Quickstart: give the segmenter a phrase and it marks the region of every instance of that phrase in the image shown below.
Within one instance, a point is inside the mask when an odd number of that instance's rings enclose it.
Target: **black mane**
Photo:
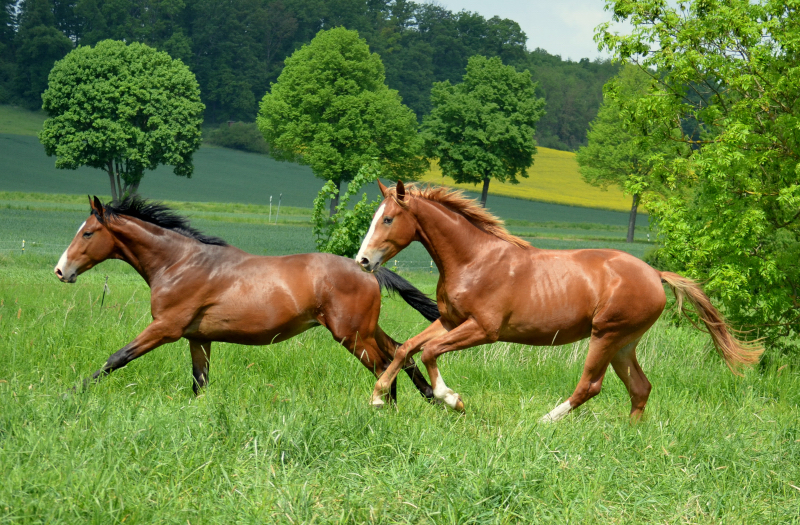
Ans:
[[[104,216],[115,217],[121,215],[132,217],[175,232],[209,245],[228,246],[227,242],[220,238],[206,235],[190,226],[190,221],[185,217],[177,214],[171,209],[162,203],[149,201],[136,195],[126,197],[123,201],[116,205],[109,203],[104,205]]]

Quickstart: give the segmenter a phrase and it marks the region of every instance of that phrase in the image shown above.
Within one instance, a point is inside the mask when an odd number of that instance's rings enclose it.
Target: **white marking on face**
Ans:
[[[455,409],[456,405],[459,400],[459,396],[451,389],[447,387],[447,386],[437,368],[437,375],[435,380],[433,381],[434,385],[434,396],[445,403],[451,408]]]
[[[67,252],[69,248],[68,246],[61,256],[56,266],[56,270],[61,269],[63,273],[63,270],[64,267],[67,262]],[[85,225],[87,221],[84,221],[80,226],[77,231],[75,235],[76,236],[78,235]]]
[[[355,259],[356,261],[360,261],[363,257],[363,253],[368,245],[377,225],[383,216],[383,212],[385,208],[385,203],[382,203],[376,212],[374,216],[369,229],[362,243],[359,251]]]
[[[550,412],[541,418],[540,421],[544,423],[554,422],[560,420],[568,414],[572,408],[571,404],[569,399],[555,408]]]

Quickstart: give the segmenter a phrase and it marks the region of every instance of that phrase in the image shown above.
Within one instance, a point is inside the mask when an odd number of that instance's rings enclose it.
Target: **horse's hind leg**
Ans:
[[[639,341],[637,340],[627,345],[622,349],[612,358],[611,363],[616,373],[625,385],[629,393],[631,401],[631,410],[630,417],[632,421],[640,419],[648,399],[651,389],[651,385],[642,370],[636,358],[635,350]]]
[[[200,389],[206,386],[208,382],[209,365],[211,345],[211,342],[205,342],[201,343],[190,339],[190,350],[192,361],[193,382],[192,387],[196,396]]]
[[[349,336],[340,338],[335,333],[334,335],[340,342],[346,348],[368,369],[378,378],[383,374],[387,367],[391,357],[383,352],[373,337],[361,337],[361,333],[357,332]],[[390,386],[389,396],[392,402],[396,402],[396,377]]]
[[[541,422],[551,422],[560,420],[571,411],[598,394],[602,388],[602,384],[609,362],[619,346],[613,338],[600,338],[593,336],[590,341],[589,350],[582,375],[575,390],[569,399],[541,418]]]

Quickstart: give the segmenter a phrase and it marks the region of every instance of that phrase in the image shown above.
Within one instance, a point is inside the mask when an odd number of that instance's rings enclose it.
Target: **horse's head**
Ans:
[[[417,220],[409,209],[409,203],[410,197],[406,193],[403,183],[399,180],[394,191],[388,189],[378,180],[379,187],[384,199],[378,208],[374,216],[368,232],[361,245],[355,260],[367,271],[373,271],[411,243],[417,237]]]
[[[90,197],[91,216],[81,225],[71,243],[60,258],[54,270],[57,277],[63,282],[74,283],[79,275],[101,262],[113,256],[116,246],[113,236],[105,224],[104,207],[96,196],[93,201]]]

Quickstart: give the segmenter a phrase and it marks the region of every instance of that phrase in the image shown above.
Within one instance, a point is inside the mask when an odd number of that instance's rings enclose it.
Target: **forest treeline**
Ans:
[[[284,58],[311,40],[320,29],[341,26],[356,30],[385,63],[387,83],[420,118],[431,110],[430,91],[433,82],[447,80],[456,83],[461,80],[469,57],[478,54],[490,57],[496,56],[520,70],[529,69],[538,85],[537,95],[546,99],[546,114],[538,123],[537,138],[540,146],[572,150],[586,143],[586,131],[602,100],[602,85],[618,71],[609,61],[565,60],[542,49],[527,50],[525,35],[515,21],[496,17],[490,19],[465,11],[455,13],[437,4],[391,0],[0,0],[0,103],[21,105],[32,109],[41,107],[41,94],[47,86],[47,76],[54,62],[79,45],[93,45],[104,39],[143,42],[182,60],[196,74],[206,108],[205,122],[254,121],[261,98],[282,71]]]

